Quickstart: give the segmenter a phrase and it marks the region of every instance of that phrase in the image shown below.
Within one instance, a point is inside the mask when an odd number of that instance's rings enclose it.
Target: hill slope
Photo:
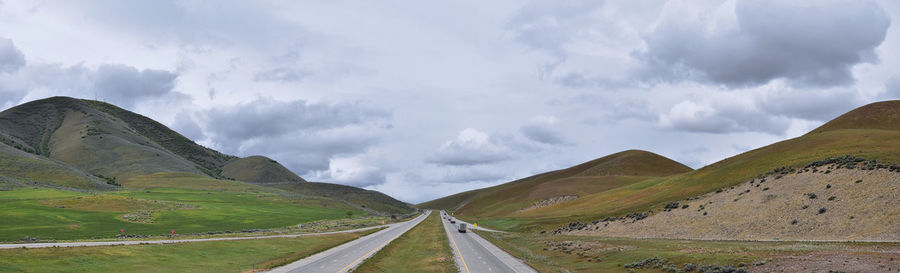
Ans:
[[[839,161],[857,163],[810,164],[801,169],[785,170],[760,177],[731,188],[671,204],[667,210],[654,212],[645,219],[631,218],[605,219],[601,221],[572,229],[571,233],[621,237],[734,240],[900,240],[900,212],[890,209],[900,206],[900,200],[893,197],[900,195],[900,166],[874,163],[860,158],[850,158]]]
[[[222,175],[241,181],[252,182],[305,182],[305,180],[295,174],[274,160],[268,158],[263,156],[249,156],[251,157],[233,159],[222,167]]]
[[[628,150],[600,158],[565,169],[540,174],[493,187],[466,192],[427,202],[418,206],[427,208],[454,209],[463,214],[471,214],[481,216],[501,216],[518,214],[526,210],[568,201],[580,197],[645,180],[651,177],[666,176],[691,171],[689,167],[659,155],[650,152],[637,150]]]
[[[843,129],[867,129],[890,130],[900,130],[900,100],[886,101],[873,103],[860,107],[842,115],[811,131],[810,134]]]
[[[136,175],[170,171],[204,173],[211,176],[217,176],[224,162],[235,157],[222,154],[196,144],[181,135],[150,119],[106,103],[65,97],[53,97],[23,104],[0,112],[0,130],[6,142],[23,151],[55,159],[95,175],[124,178]]]
[[[849,155],[891,163],[900,162],[900,123],[895,114],[900,108],[900,103],[892,101],[866,105],[841,116],[808,134],[749,151],[690,172],[664,177],[651,177],[619,185],[609,189],[581,196],[575,199],[518,213],[516,211],[491,209],[506,199],[494,197],[480,202],[471,201],[459,208],[458,213],[464,218],[481,219],[486,226],[492,221],[516,224],[503,227],[530,230],[553,229],[559,225],[575,221],[589,222],[607,217],[618,217],[631,213],[662,209],[669,202],[678,201],[744,183],[753,178],[779,168],[799,168],[810,162],[828,158]]]
[[[268,182],[290,189],[283,194],[314,196],[324,195],[333,200],[376,213],[407,213],[413,210],[408,205],[381,193],[346,186],[323,183],[315,186],[297,187],[291,186],[305,181],[282,165],[264,156],[238,157],[221,153],[197,144],[182,135],[151,119],[104,102],[63,97],[51,97],[22,104],[0,112],[0,163],[7,163],[0,166],[0,188],[13,188],[34,185],[83,190],[109,189],[114,184],[122,184],[138,177],[143,187],[153,187],[153,182],[168,187],[195,188],[194,182],[202,180],[205,187],[242,188],[227,180],[259,183],[264,187]],[[195,176],[205,176],[211,179],[199,179]],[[187,184],[180,185],[171,181]],[[189,179],[171,179],[177,177]]]

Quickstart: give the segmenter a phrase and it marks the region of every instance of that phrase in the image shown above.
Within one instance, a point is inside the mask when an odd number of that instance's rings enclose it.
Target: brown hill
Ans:
[[[568,168],[540,174],[492,187],[462,193],[423,203],[418,206],[426,208],[454,209],[461,213],[476,213],[481,216],[494,215],[507,215],[533,207],[537,203],[546,204],[550,203],[554,204],[563,199],[570,200],[574,197],[587,195],[640,181],[650,177],[666,176],[691,171],[689,167],[667,158],[650,152],[638,150],[627,150],[590,161]]]
[[[619,185],[612,185],[607,189],[559,202],[551,202],[559,198],[536,203],[534,208],[523,211],[497,208],[511,197],[475,202],[486,191],[494,191],[495,189],[481,189],[476,197],[463,200],[465,205],[460,207],[457,214],[465,219],[479,219],[481,225],[503,229],[529,230],[536,231],[556,228],[574,222],[590,222],[608,217],[619,217],[631,214],[663,209],[669,202],[678,202],[722,188],[729,188],[746,182],[761,173],[765,173],[777,168],[799,168],[812,161],[849,155],[891,163],[900,163],[900,119],[896,118],[900,103],[891,101],[867,105],[839,117],[808,134],[779,142],[734,156],[693,171],[664,177],[617,176]],[[634,180],[620,181],[626,177]],[[523,205],[513,203],[510,207]],[[461,198],[451,196],[455,201]],[[439,203],[445,205],[450,202]]]
[[[900,130],[900,100],[892,100],[873,103],[860,107],[842,115],[813,130],[809,134],[842,129],[866,129],[889,130]]]

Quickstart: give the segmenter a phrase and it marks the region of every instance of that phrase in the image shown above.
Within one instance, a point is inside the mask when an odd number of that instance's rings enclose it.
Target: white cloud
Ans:
[[[455,139],[446,142],[426,159],[426,162],[434,164],[456,166],[478,165],[494,163],[510,159],[512,155],[512,151],[504,140],[473,128],[466,128],[459,133]]]

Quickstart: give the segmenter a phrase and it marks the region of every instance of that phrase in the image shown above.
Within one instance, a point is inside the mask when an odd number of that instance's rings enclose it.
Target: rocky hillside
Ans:
[[[798,168],[784,167],[762,174],[742,184],[684,200],[669,203],[661,209],[632,213],[623,217],[610,217],[587,223],[574,223],[553,232],[558,233],[623,237],[722,240],[850,240],[893,241],[900,240],[900,212],[896,209],[900,204],[900,165],[888,164],[851,156],[847,156],[814,162]]]

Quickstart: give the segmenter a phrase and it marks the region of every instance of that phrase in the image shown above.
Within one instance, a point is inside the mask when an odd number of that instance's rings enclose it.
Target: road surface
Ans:
[[[471,232],[463,233],[458,232],[457,225],[460,223],[457,218],[457,224],[451,224],[446,218],[449,216],[442,211],[442,222],[446,232],[460,272],[467,273],[486,273],[490,272],[505,273],[536,273],[536,271],[514,257],[505,252],[479,236]]]
[[[348,272],[389,243],[427,218],[431,211],[428,211],[414,219],[406,222],[392,225],[388,228],[355,240],[314,255],[281,267],[276,268],[268,272],[279,273],[289,272],[318,273],[335,273]]]
[[[109,241],[87,242],[74,242],[52,243],[32,243],[10,244],[0,244],[0,249],[25,248],[71,247],[98,246],[130,245],[149,244],[163,244],[184,243],[197,242],[220,241],[242,240],[255,239],[284,238],[290,238],[306,236],[323,235],[331,234],[355,232],[384,227],[393,227],[404,223],[394,223],[396,224],[381,225],[356,229],[339,231],[316,233],[289,234],[285,235],[250,236],[244,237],[230,237],[214,238],[192,239],[155,240],[125,241]]]

